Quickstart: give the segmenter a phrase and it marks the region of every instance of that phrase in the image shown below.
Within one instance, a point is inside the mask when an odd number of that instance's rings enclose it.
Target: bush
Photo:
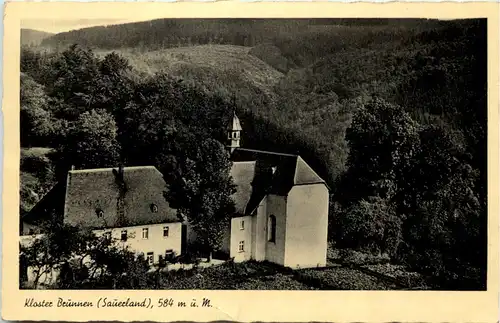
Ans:
[[[358,270],[339,267],[337,268],[331,268],[324,270],[310,269],[296,272],[295,277],[297,280],[319,289],[326,290],[384,290],[399,289],[396,285],[380,281],[376,278]]]
[[[366,250],[373,253],[386,253],[394,255],[401,240],[401,219],[396,215],[395,210],[386,200],[377,197],[373,197],[368,200],[361,200],[347,208],[337,219],[337,234],[339,247]]]
[[[344,249],[340,251],[340,263],[348,265],[358,265],[381,264],[385,264],[390,262],[390,258],[388,254],[384,253],[380,254],[379,252],[378,254],[366,253],[349,249]]]

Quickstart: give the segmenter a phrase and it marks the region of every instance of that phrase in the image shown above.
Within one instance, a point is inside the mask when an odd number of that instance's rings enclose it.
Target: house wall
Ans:
[[[149,251],[154,253],[154,263],[157,263],[160,255],[164,256],[166,251],[170,249],[177,255],[181,255],[181,244],[182,224],[179,222],[175,223],[168,223],[126,227],[103,230],[94,230],[95,236],[101,236],[107,232],[111,232],[111,237],[116,240],[119,245],[126,247],[138,254],[143,253],[145,257]],[[58,271],[52,271],[48,274],[43,274],[39,281],[43,284],[49,285],[55,283],[59,273]],[[44,236],[40,234],[36,235],[24,235],[20,237],[20,244],[24,246],[29,246],[35,239]],[[33,283],[35,275],[34,270],[31,266],[27,268],[28,283]],[[149,228],[148,239],[142,239],[142,228]],[[127,230],[127,241],[121,242],[121,234],[122,230]],[[163,227],[169,226],[169,233],[168,237],[163,237]]]
[[[113,239],[121,240],[121,230],[127,230],[128,237],[126,242],[118,241],[118,243],[129,248],[138,254],[143,253],[145,257],[149,251],[154,253],[154,262],[157,263],[160,255],[165,256],[166,250],[172,249],[176,255],[181,255],[181,245],[182,225],[179,221],[175,223],[153,224],[149,225],[135,226],[118,228],[114,228],[109,230],[94,230],[97,236],[103,235],[106,232],[111,231],[111,235]],[[148,239],[142,239],[142,228],[149,228],[149,235]],[[163,227],[169,226],[169,237],[163,237]]]
[[[241,261],[250,260],[252,255],[252,216],[242,216],[244,217],[231,218],[231,226],[230,257],[233,258],[235,262]],[[244,241],[244,250],[242,253],[239,249],[239,245],[240,241]],[[244,227],[242,230],[240,226],[241,221],[244,221]]]
[[[22,228],[21,235],[29,235],[36,234],[40,233],[40,228],[37,226],[23,221],[22,224]],[[29,232],[32,230],[34,232]]]
[[[267,238],[267,233],[268,229],[266,229],[265,242],[266,240],[266,260],[282,265],[284,265],[285,257],[285,239],[287,219],[287,197],[274,195],[267,195],[267,215],[265,221],[267,227],[269,215],[274,215],[276,218],[276,236],[275,242],[269,242]]]
[[[33,235],[26,235],[20,236],[20,244],[25,247],[28,247],[34,240],[42,237],[44,235],[42,234],[37,234]]]
[[[256,214],[253,221],[252,232],[252,258],[258,261],[266,260],[267,227],[267,197],[263,199],[263,200],[258,207]]]
[[[322,184],[315,184],[313,185],[303,185],[293,187],[289,193],[287,203],[286,243],[285,258],[285,266],[293,268],[302,268],[322,266],[326,266],[327,248],[328,216],[328,190],[326,186]]]

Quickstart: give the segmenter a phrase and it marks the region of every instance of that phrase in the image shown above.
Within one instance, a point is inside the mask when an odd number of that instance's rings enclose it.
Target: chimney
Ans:
[[[71,165],[71,170],[75,170],[75,165]]]

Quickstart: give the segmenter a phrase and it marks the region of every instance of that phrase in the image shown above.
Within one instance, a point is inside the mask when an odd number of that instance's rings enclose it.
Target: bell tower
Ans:
[[[226,146],[231,154],[236,148],[240,147],[240,137],[242,129],[240,122],[238,118],[235,113],[233,113],[233,117],[231,122],[230,123],[229,128],[227,133],[228,137],[227,137],[229,144]]]

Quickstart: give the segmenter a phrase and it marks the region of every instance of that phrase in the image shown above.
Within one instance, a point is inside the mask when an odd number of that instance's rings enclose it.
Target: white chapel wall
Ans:
[[[258,207],[256,214],[253,219],[252,236],[252,258],[258,261],[266,260],[267,229],[267,197],[265,197]]]
[[[276,218],[276,233],[275,242],[268,241],[268,231],[265,238],[266,240],[266,260],[282,265],[284,265],[285,257],[285,239],[287,219],[287,198],[283,196],[271,195],[267,195],[267,211],[266,226],[268,223],[268,219],[273,214]]]
[[[299,267],[302,268],[322,266],[326,266],[328,222],[328,190],[324,184],[315,184],[313,185],[303,185],[293,187],[289,193],[287,203],[286,243],[285,258],[285,266],[295,268]]]

